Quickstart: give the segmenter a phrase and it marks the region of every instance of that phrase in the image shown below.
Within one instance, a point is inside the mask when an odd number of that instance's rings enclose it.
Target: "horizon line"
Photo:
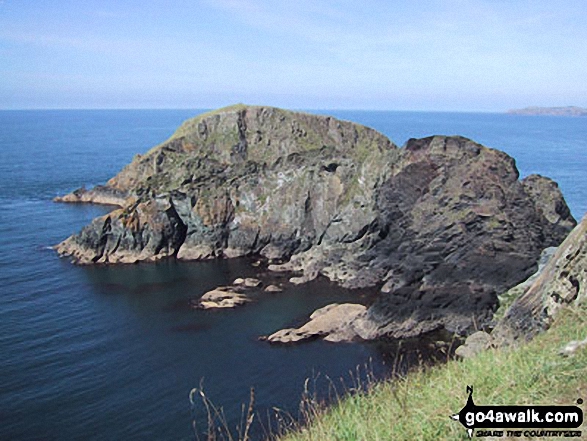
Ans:
[[[294,111],[348,111],[371,112],[402,112],[425,113],[496,113],[500,114],[505,113],[512,109],[502,110],[440,110],[412,109],[408,110],[402,109],[366,108],[318,107],[288,107],[259,104],[245,104],[248,106],[271,107]],[[142,110],[148,111],[157,110],[200,110],[205,111],[221,109],[225,107],[230,107],[230,105],[217,107],[34,107],[12,108],[0,108],[0,111],[119,111]]]

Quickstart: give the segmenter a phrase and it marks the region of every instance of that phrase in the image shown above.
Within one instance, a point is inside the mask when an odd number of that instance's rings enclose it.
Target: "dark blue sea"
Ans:
[[[222,406],[230,427],[236,426],[251,387],[255,388],[257,413],[268,414],[276,407],[296,416],[305,380],[341,379],[350,384],[356,367],[368,364],[377,375],[385,376],[395,368],[395,353],[402,353],[405,366],[417,360],[418,345],[410,342],[400,350],[376,344],[330,344],[318,341],[291,347],[270,346],[257,337],[302,322],[314,309],[333,302],[362,300],[367,293],[340,290],[323,280],[291,288],[280,294],[260,294],[256,303],[231,311],[216,312],[191,310],[188,301],[216,286],[257,272],[246,260],[193,263],[166,262],[112,267],[79,267],[59,258],[50,248],[108,209],[99,206],[57,204],[51,199],[79,187],[101,184],[116,173],[136,155],[165,140],[183,120],[198,114],[198,110],[59,110],[51,111],[0,111],[0,440],[168,440],[193,439],[192,419],[201,427],[206,418],[202,408],[192,409],[187,394],[202,383],[207,396],[218,406]],[[401,146],[408,138],[439,134],[460,134],[516,157],[522,177],[535,172],[557,180],[575,217],[579,220],[587,210],[587,118],[517,116],[496,114],[340,111],[321,112],[375,127]],[[263,434],[257,426],[255,436]]]

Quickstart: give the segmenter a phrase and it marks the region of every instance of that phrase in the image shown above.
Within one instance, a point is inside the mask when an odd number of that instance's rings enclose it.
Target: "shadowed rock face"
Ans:
[[[457,330],[488,319],[497,301],[496,293],[518,283],[534,271],[541,249],[560,243],[575,223],[555,182],[536,175],[519,181],[514,161],[504,153],[484,147],[465,138],[438,136],[410,141],[400,150],[381,134],[366,127],[328,117],[296,113],[268,107],[235,106],[206,114],[185,122],[168,141],[137,157],[104,187],[128,196],[122,208],[98,219],[57,246],[57,250],[81,263],[131,262],[172,256],[191,260],[257,254],[273,262],[269,269],[302,272],[293,282],[308,281],[321,274],[346,287],[382,286],[382,295],[356,322],[362,338],[414,335],[441,327]]]
[[[403,160],[406,165],[381,187],[378,197],[380,220],[387,234],[366,253],[371,260],[370,271],[381,277],[384,282],[381,295],[370,309],[368,318],[378,326],[368,326],[364,338],[385,335],[399,336],[416,334],[442,327],[455,331],[467,329],[474,320],[480,326],[491,318],[492,308],[497,302],[496,295],[506,290],[515,281],[524,280],[534,272],[541,249],[560,243],[575,223],[556,185],[552,180],[532,175],[520,182],[513,159],[501,152],[485,148],[464,138],[434,137],[408,141]]]
[[[515,300],[495,329],[493,334],[497,342],[501,344],[507,344],[517,340],[529,340],[539,332],[548,328],[559,310],[569,305],[583,303],[587,298],[587,216],[585,216],[579,225],[574,228],[557,250],[534,281],[526,286],[521,296]]]

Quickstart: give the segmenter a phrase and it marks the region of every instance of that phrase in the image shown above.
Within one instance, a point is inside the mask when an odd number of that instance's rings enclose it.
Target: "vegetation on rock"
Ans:
[[[302,283],[323,275],[347,288],[378,286],[383,290],[373,306],[354,320],[355,331],[365,340],[387,335],[397,337],[415,335],[443,327],[458,333],[488,322],[497,303],[497,294],[527,278],[534,270],[542,249],[559,244],[575,223],[555,182],[535,175],[520,181],[513,158],[462,137],[437,136],[409,141],[404,149],[397,148],[388,138],[370,128],[333,118],[264,107],[238,105],[204,114],[185,122],[169,140],[137,158],[93,194],[98,202],[99,192],[127,196],[121,208],[95,221],[57,246],[57,250],[81,263],[106,263],[152,261],[167,257],[192,260],[257,255],[269,260],[270,269],[301,272],[292,282]]]

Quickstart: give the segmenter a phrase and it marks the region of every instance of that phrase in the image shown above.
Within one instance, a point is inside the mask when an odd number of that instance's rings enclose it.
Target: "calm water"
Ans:
[[[202,381],[211,400],[223,406],[231,424],[235,424],[250,387],[254,387],[260,412],[275,406],[295,413],[306,377],[348,378],[348,371],[370,360],[376,373],[383,375],[394,362],[387,348],[371,344],[333,345],[318,341],[291,347],[277,347],[258,341],[256,337],[302,321],[312,310],[335,301],[357,300],[359,293],[340,290],[323,281],[292,288],[282,294],[259,294],[257,303],[241,309],[221,312],[193,311],[188,306],[189,299],[239,276],[255,274],[247,261],[199,263],[167,263],[114,267],[77,267],[59,258],[49,248],[107,210],[101,207],[54,204],[50,199],[78,187],[105,182],[136,155],[167,138],[183,120],[199,112],[192,110],[154,111],[0,111],[0,354],[0,439],[193,439],[188,392]],[[523,176],[538,172],[557,179],[576,218],[580,218],[587,210],[587,119],[513,116],[493,114],[470,114],[332,111],[335,116],[360,122],[380,130],[401,146],[408,138],[436,134],[461,134],[489,146],[502,149],[514,156]],[[410,343],[406,349],[406,365],[416,356]],[[198,420],[203,417],[202,409],[195,409]]]

